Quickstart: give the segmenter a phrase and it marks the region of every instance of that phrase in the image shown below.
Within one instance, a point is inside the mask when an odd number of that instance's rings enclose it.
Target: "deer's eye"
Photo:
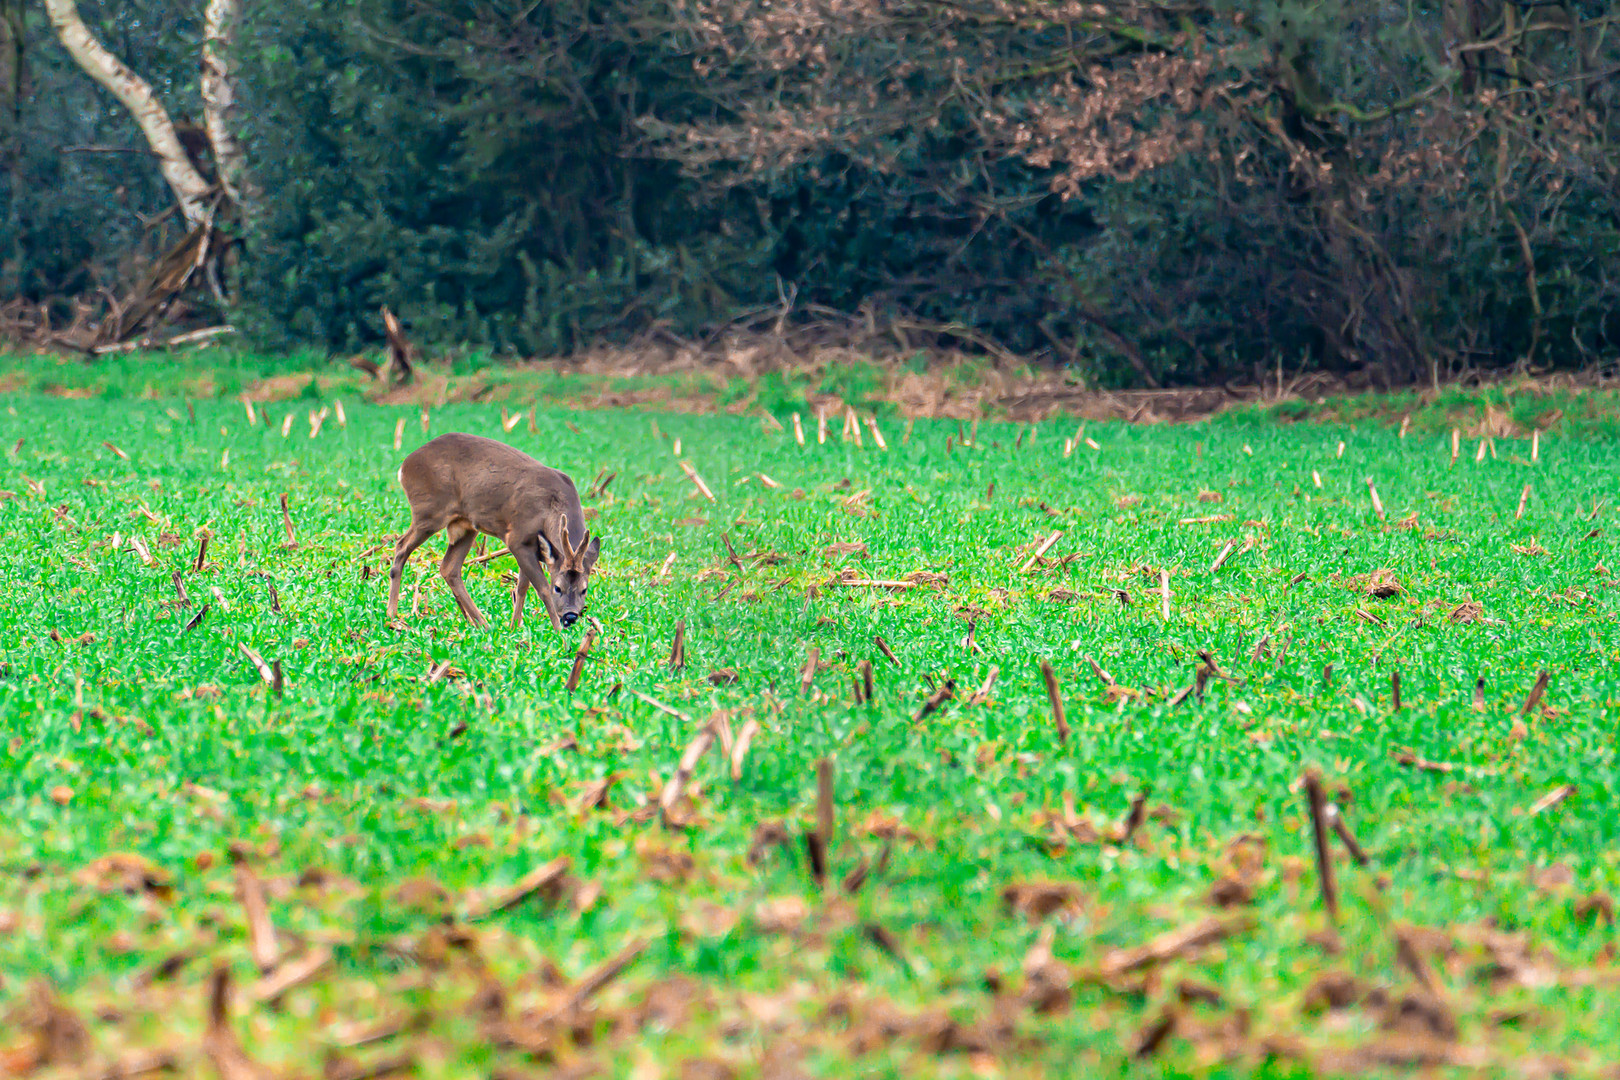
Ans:
[[[560,596],[562,593],[560,586],[554,584],[553,589],[555,594]]]

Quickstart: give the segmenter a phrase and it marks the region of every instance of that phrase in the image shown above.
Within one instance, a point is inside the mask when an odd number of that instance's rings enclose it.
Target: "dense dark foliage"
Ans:
[[[1604,0],[1524,6],[1492,0],[1449,0],[1426,10],[1391,4],[1073,2],[1066,0],[365,0],[340,5],[294,0],[250,7],[239,51],[245,131],[261,196],[243,208],[234,318],[263,342],[345,348],[376,337],[379,305],[398,308],[421,339],[550,354],[663,326],[687,335],[765,310],[866,318],[901,342],[954,340],[1047,355],[1100,382],[1179,383],[1274,376],[1279,365],[1361,371],[1378,381],[1430,380],[1467,365],[1578,365],[1612,357],[1620,328],[1620,285],[1611,276],[1620,239],[1620,27]],[[164,193],[140,153],[62,152],[65,144],[141,145],[132,124],[56,48],[42,19],[32,16],[20,128],[0,189],[6,290],[36,299],[83,294],[123,273]],[[81,5],[114,48],[161,86],[173,112],[185,112],[196,3],[150,0],[146,5]]]

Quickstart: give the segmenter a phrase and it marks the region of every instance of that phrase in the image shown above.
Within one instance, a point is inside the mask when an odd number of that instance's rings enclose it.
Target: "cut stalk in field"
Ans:
[[[1336,919],[1338,914],[1338,896],[1331,851],[1328,840],[1328,826],[1326,814],[1326,800],[1319,774],[1314,770],[1308,770],[1303,779],[1312,826],[1312,832],[1322,897],[1330,916]]]
[[[1084,658],[1095,677],[1107,687],[1116,685],[1113,676],[1099,665],[1091,655],[1087,654]]]
[[[1021,566],[1019,570],[1020,573],[1027,573],[1037,562],[1063,535],[1063,530],[1055,530],[1038,543],[1034,550]]]
[[[919,722],[940,708],[943,704],[954,696],[954,680],[948,679],[941,684],[926,698],[913,717],[913,723]]]
[[[274,674],[270,666],[257,651],[242,643],[238,643],[238,648],[254,667],[267,685],[274,682]]]
[[[807,657],[800,670],[800,690],[803,695],[809,695],[819,665],[820,651],[818,647],[810,647]]]
[[[1546,670],[1541,670],[1524,702],[1520,712],[1521,716],[1528,716],[1539,704],[1550,682],[1550,672]]]
[[[1402,709],[1400,672],[1397,670],[1391,672],[1390,680],[1391,684],[1391,694],[1392,710],[1397,712]]]
[[[1540,433],[1539,429],[1535,429],[1532,434],[1531,463],[1534,464],[1539,462],[1539,453]]]
[[[289,498],[288,493],[282,493],[280,497],[280,505],[286,539],[285,546],[290,549],[298,547],[293,525],[290,517]]]
[[[396,424],[393,439],[393,449],[398,452],[402,447],[403,434],[406,426],[406,421],[404,417],[400,417]]]
[[[260,1063],[249,1057],[230,1025],[231,975],[229,966],[221,962],[215,968],[209,980],[208,1022],[202,1040],[202,1048],[222,1080],[264,1080],[271,1074]]]
[[[673,641],[667,665],[671,670],[680,671],[685,665],[685,637],[686,621],[682,619],[677,621],[674,633]]]
[[[818,445],[825,445],[827,437],[827,422],[826,413],[824,408],[818,408],[817,413],[817,441]]]
[[[1067,744],[1070,732],[1060,690],[1054,669],[1048,660],[1043,659],[1040,663],[1040,669],[1048,697],[1054,725],[1060,744]]]
[[[1352,832],[1337,805],[1329,802],[1326,807],[1327,818],[1333,831],[1358,866],[1366,867],[1371,860]]]
[[[241,849],[233,846],[229,853],[233,865],[238,900],[242,905],[248,929],[250,955],[263,974],[271,971],[279,961],[281,952],[274,926],[270,918],[263,885],[248,863]]]
[[[999,666],[992,665],[987,673],[983,682],[980,686],[970,697],[968,701],[968,705],[980,705],[987,704],[991,699],[991,695],[1000,671]]]
[[[816,831],[821,840],[823,851],[830,856],[835,849],[835,763],[831,757],[824,757],[818,760],[816,768],[817,782],[817,800]]]
[[[730,773],[733,781],[741,781],[742,768],[752,741],[761,729],[757,720],[750,718],[739,728],[730,756]]]
[[[711,719],[688,744],[684,750],[675,770],[661,792],[658,804],[662,821],[667,826],[672,824],[670,814],[690,781],[700,760],[715,742],[717,732],[715,723]]]
[[[646,940],[635,940],[607,962],[595,969],[576,984],[564,1005],[557,1010],[556,1019],[572,1014],[630,967],[647,948]]]
[[[567,680],[565,689],[570,694],[575,692],[580,682],[585,662],[595,639],[596,631],[594,627],[588,630],[576,653],[570,673]]]
[[[1528,499],[1531,493],[1531,485],[1527,483],[1523,488],[1518,503],[1514,517],[1515,521],[1523,519]]]
[[[873,701],[874,688],[873,669],[870,661],[862,659],[857,666],[857,684],[861,689],[860,703],[868,704]]]
[[[1536,816],[1550,809],[1569,798],[1577,789],[1575,784],[1564,784],[1550,791],[1528,807],[1526,811],[1527,816]]]
[[[898,669],[902,668],[901,663],[885,640],[879,635],[874,635],[873,641],[886,658]]]
[[[706,499],[711,502],[716,502],[714,494],[693,467],[683,459],[679,464],[684,473]]]
[[[674,717],[686,723],[691,723],[691,718],[686,714],[644,693],[632,690],[631,694],[664,714]]]
[[[1237,548],[1237,541],[1228,541],[1212,562],[1210,569],[1211,573],[1217,572]]]
[[[1371,477],[1366,477],[1366,484],[1371,502],[1376,516],[1380,521],[1385,520],[1385,515],[1384,508],[1373,481]]]
[[[1168,569],[1160,569],[1159,574],[1159,580],[1161,599],[1161,611],[1163,619],[1168,622],[1171,617],[1171,594]]]
[[[249,995],[253,1001],[277,1007],[288,992],[309,983],[332,967],[335,959],[332,949],[323,945],[312,948],[302,956],[283,962],[272,972],[261,978],[251,989]]]
[[[866,422],[875,444],[881,450],[886,451],[888,447],[883,435],[878,427],[875,415],[867,417]]]
[[[560,856],[526,874],[512,885],[473,898],[466,904],[464,917],[468,921],[474,921],[514,909],[532,896],[555,887],[560,884],[572,865],[568,856]]]
[[[1459,456],[1460,450],[1460,429],[1454,428],[1451,434],[1450,466],[1455,466]]]

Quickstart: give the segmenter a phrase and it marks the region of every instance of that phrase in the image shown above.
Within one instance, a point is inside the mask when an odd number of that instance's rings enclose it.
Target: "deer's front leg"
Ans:
[[[508,546],[523,573],[539,595],[555,630],[560,633],[564,629],[554,607],[549,579],[531,547],[509,543]]]
[[[514,600],[511,625],[514,630],[521,627],[526,594],[531,586],[528,576],[520,569],[517,582],[514,588]]]

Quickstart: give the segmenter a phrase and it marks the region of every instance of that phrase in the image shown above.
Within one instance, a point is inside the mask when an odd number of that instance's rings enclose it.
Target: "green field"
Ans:
[[[818,1076],[1397,1073],[1432,1064],[1472,1073],[1610,1075],[1620,1054],[1611,897],[1620,882],[1615,740],[1620,674],[1613,571],[1617,444],[1560,437],[1461,448],[1442,436],[1252,421],[1170,429],[1091,424],[1069,457],[1070,424],[983,424],[969,447],[954,421],[883,422],[888,447],[795,440],[756,418],[546,410],[503,435],[496,405],[435,408],[430,429],[499,436],[602,491],[584,500],[604,545],[587,613],[601,624],[572,695],[565,690],[586,627],[506,626],[511,561],[468,566],[468,586],[495,628],[468,628],[437,573],[437,539],[408,568],[402,625],[386,625],[387,559],[409,516],[394,471],[424,435],[418,410],[345,403],[310,437],[312,399],[275,403],[256,427],[236,402],[25,397],[0,407],[0,1074],[125,1075],[157,1068],[226,1076]],[[1301,777],[1311,769],[1368,855],[1364,868],[1331,839],[1338,914],[1326,910]],[[713,735],[680,792],[668,788],[684,750]],[[1062,739],[1038,665],[1051,662],[1067,716]],[[685,620],[685,666],[668,666],[677,621]],[[277,694],[242,648],[281,668]],[[871,664],[873,701],[856,703],[861,663]]]

